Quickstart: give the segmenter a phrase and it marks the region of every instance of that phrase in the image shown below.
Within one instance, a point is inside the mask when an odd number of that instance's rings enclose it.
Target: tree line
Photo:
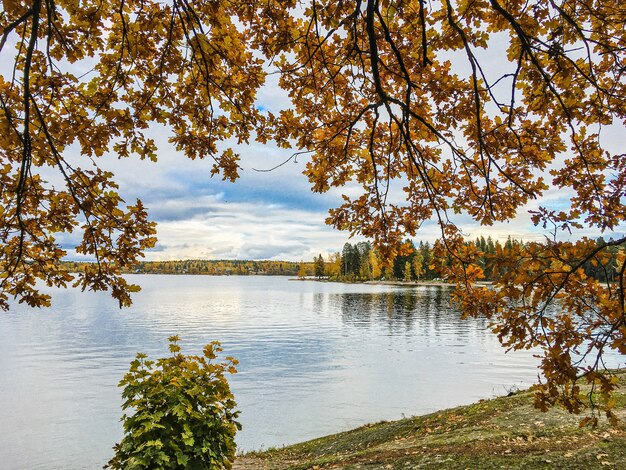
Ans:
[[[313,262],[301,262],[257,260],[197,260],[148,261],[139,263],[125,270],[124,273],[149,274],[180,274],[203,275],[261,275],[296,276],[300,270],[304,269],[308,276],[313,274]],[[81,272],[94,263],[78,262],[65,262],[61,264],[66,271],[75,272]]]
[[[419,241],[417,245],[411,240],[407,239],[397,247],[395,255],[389,260],[385,261],[378,250],[370,242],[359,242],[355,244],[345,243],[341,252],[332,253],[325,261],[321,254],[313,259],[313,268],[315,277],[338,281],[347,281],[351,282],[381,280],[416,281],[425,280],[446,280],[446,275],[442,273],[444,268],[452,263],[451,255],[439,256],[435,247],[428,242]],[[527,243],[508,237],[504,243],[489,237],[481,236],[472,241],[466,241],[465,246],[475,248],[475,263],[482,272],[477,278],[489,282],[497,280],[507,273],[511,268],[498,263],[498,257],[513,250],[526,247]],[[615,245],[608,248],[608,257],[601,262],[591,259],[582,264],[581,268],[586,276],[602,282],[612,282],[618,278],[618,253],[624,250],[624,245]],[[600,236],[595,242],[597,246],[604,246],[607,242]],[[611,238],[608,243],[614,243]]]
[[[345,243],[341,252],[332,253],[325,258],[320,254],[311,261],[294,262],[288,261],[256,260],[178,260],[141,262],[130,268],[126,269],[124,273],[147,274],[235,275],[255,275],[311,277],[335,281],[356,282],[381,280],[416,281],[446,280],[446,275],[441,271],[452,263],[449,253],[442,257],[438,255],[434,245],[423,241],[415,242],[408,239],[397,247],[395,255],[389,260],[385,260],[379,251],[369,242]],[[524,247],[526,243],[510,237],[503,243],[490,237],[481,236],[472,241],[466,241],[464,245],[477,249],[476,264],[483,271],[480,280],[491,282],[498,279],[510,270],[509,266],[498,265],[497,257],[516,248]],[[607,259],[602,262],[590,260],[583,264],[581,268],[586,276],[602,282],[613,282],[618,276],[618,253],[625,248],[621,245],[609,246]],[[67,261],[62,263],[62,269],[68,272],[82,272],[94,263],[86,262]],[[601,237],[594,242],[600,247],[607,242]]]

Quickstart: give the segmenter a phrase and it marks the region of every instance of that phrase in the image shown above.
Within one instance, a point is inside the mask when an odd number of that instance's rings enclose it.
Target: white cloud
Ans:
[[[231,203],[224,201],[219,195],[176,202],[184,211],[194,207],[197,211],[193,217],[182,220],[162,222],[158,224],[158,232],[159,244],[158,251],[148,252],[146,259],[155,260],[199,258],[204,259],[241,259],[310,260],[319,253],[326,254],[340,249],[348,236],[324,225],[325,213],[295,209],[282,205],[261,203]]]
[[[159,162],[140,161],[136,158],[120,159],[110,154],[96,160],[99,165],[114,172],[123,197],[131,204],[136,197],[144,200],[153,219],[158,222],[159,249],[147,253],[147,259],[219,258],[309,260],[319,253],[326,254],[340,250],[348,237],[348,233],[336,231],[324,224],[328,209],[341,203],[341,193],[357,198],[362,190],[352,183],[343,188],[334,188],[326,194],[312,194],[306,177],[301,175],[308,158],[303,155],[269,173],[252,170],[272,168],[289,158],[293,151],[253,142],[249,145],[236,147],[241,154],[242,177],[235,184],[223,183],[219,177],[210,178],[212,159],[191,161],[175,150],[168,141],[171,131],[163,126],[154,125],[147,133],[156,141],[159,148]],[[532,201],[511,221],[489,227],[480,227],[467,215],[456,216],[455,221],[470,238],[482,235],[504,240],[509,235],[517,239],[530,240],[542,238],[546,232],[532,224],[528,210],[537,209],[539,205],[555,207],[568,207],[570,194],[566,191],[550,189],[538,200]],[[508,38],[497,35],[488,50],[475,50],[476,54],[487,67],[490,80],[508,71],[511,66],[506,59],[505,50]],[[286,93],[277,86],[278,74],[267,76],[267,83],[259,90],[257,102],[264,110],[275,112],[290,106]],[[616,125],[603,128],[603,143],[610,151],[621,151],[625,126]],[[435,222],[425,222],[414,239],[433,242],[441,234]],[[470,73],[464,52],[455,52],[446,56],[453,62],[455,73],[465,75]],[[92,163],[78,154],[77,146],[67,149],[69,161],[87,166]],[[389,201],[401,201],[404,195],[401,182],[390,190]],[[44,177],[55,184],[63,184],[59,174],[54,171],[44,171]],[[69,246],[77,240],[75,234],[59,237],[64,246]],[[0,71],[9,70],[12,62],[3,56],[0,60]],[[575,236],[599,236],[596,230],[579,231]],[[560,156],[551,167],[558,168],[564,156]],[[508,93],[508,82],[502,82],[501,88]],[[224,146],[234,143],[225,141]]]

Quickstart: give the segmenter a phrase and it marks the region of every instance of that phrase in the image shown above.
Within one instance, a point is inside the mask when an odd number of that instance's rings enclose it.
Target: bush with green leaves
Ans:
[[[227,356],[221,363],[215,359],[222,350],[218,342],[212,342],[204,347],[203,356],[183,355],[178,344],[179,336],[169,337],[171,356],[153,361],[147,360],[147,355],[139,353],[131,363],[129,371],[118,385],[124,387],[122,408],[133,412],[123,415],[124,438],[114,448],[115,454],[106,467],[116,469],[231,469],[236,448],[234,438],[241,425],[236,421],[239,412],[235,410],[236,404],[225,374],[236,372],[237,360]]]

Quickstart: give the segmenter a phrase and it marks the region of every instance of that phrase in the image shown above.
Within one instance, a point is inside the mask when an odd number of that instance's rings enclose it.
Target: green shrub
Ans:
[[[124,388],[122,409],[134,411],[122,417],[124,436],[121,443],[114,445],[115,454],[106,467],[116,469],[231,469],[236,448],[234,440],[236,431],[242,427],[236,420],[239,412],[234,410],[236,404],[225,375],[236,372],[237,361],[228,357],[222,362],[213,361],[222,350],[218,342],[213,342],[205,346],[203,356],[183,355],[177,343],[179,338],[175,336],[169,338],[172,356],[153,361],[147,360],[146,354],[139,354],[131,363],[129,371],[118,385]]]

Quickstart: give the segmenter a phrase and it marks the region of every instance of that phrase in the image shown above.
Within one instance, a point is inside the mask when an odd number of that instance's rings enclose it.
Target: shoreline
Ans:
[[[382,280],[362,281],[349,281],[339,280],[319,279],[307,277],[305,278],[290,278],[289,281],[301,281],[324,282],[330,283],[353,284],[376,285],[400,286],[407,287],[432,286],[443,287],[454,287],[455,284],[444,281],[427,280],[421,281]],[[487,287],[493,284],[491,281],[482,281],[472,284],[475,286],[483,286]]]
[[[612,428],[602,416],[597,428],[579,427],[580,420],[589,414],[572,415],[561,409],[555,408],[542,412],[533,407],[533,387],[503,396],[420,416],[370,424],[351,430],[276,449],[249,452],[236,457],[233,470],[253,470],[354,469],[358,468],[383,469],[425,468],[430,469],[502,468],[515,469],[611,469],[626,468],[626,371],[616,371],[619,381],[619,389],[615,392],[616,405],[614,410],[620,419],[618,426]]]

